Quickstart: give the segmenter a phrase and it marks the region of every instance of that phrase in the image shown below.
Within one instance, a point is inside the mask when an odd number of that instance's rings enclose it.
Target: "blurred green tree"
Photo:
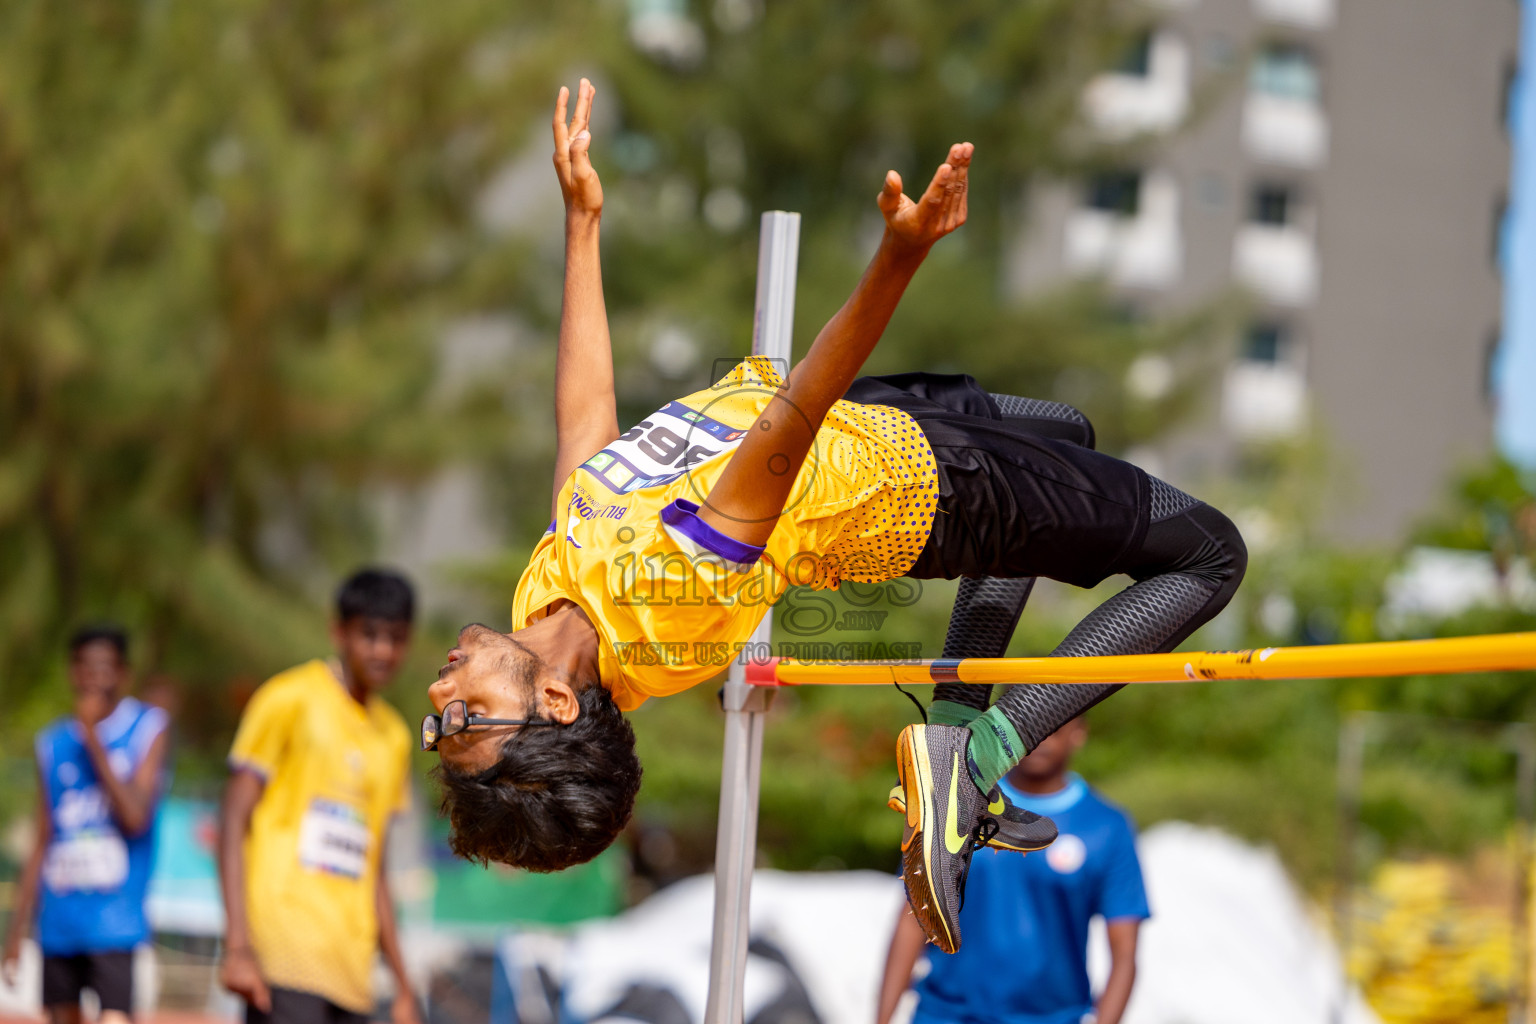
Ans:
[[[0,6],[0,692],[7,731],[37,724],[26,699],[59,674],[62,634],[85,616],[124,619],[141,639],[139,665],[195,682],[264,673],[321,643],[323,623],[305,589],[371,552],[369,501],[385,483],[418,479],[448,458],[503,447],[466,428],[494,413],[495,436],[510,438],[521,412],[500,409],[487,389],[434,403],[437,349],[444,325],[470,312],[518,301],[529,286],[527,254],[506,237],[486,232],[476,210],[487,182],[545,112],[577,12],[527,1],[489,5],[473,0],[348,0],[320,5],[229,0],[183,3],[20,0]]]
[[[1462,473],[1444,507],[1417,530],[1415,536],[1419,543],[1448,548],[1490,552],[1502,590],[1507,593],[1510,572],[1516,560],[1536,558],[1536,473],[1525,471],[1500,454],[1485,462]]]

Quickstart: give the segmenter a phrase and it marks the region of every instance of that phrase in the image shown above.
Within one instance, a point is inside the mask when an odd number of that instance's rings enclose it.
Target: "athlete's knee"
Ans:
[[[1182,573],[1204,581],[1225,592],[1225,598],[1230,598],[1246,571],[1247,551],[1240,533],[1230,519],[1218,510],[1163,484],[1164,494],[1154,488],[1152,516],[1141,549],[1124,570],[1138,580],[1168,573]]]
[[[1210,540],[1207,556],[1198,567],[1204,574],[1234,591],[1244,577],[1248,560],[1246,545],[1239,530],[1229,517],[1210,505],[1200,502],[1185,513]]]

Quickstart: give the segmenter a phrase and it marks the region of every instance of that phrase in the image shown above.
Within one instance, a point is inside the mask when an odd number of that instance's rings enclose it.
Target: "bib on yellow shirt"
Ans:
[[[711,388],[669,403],[587,461],[567,480],[556,501],[558,517],[536,547],[516,591],[512,619],[518,630],[544,615],[549,604],[564,596],[582,608],[598,631],[601,678],[622,710],[695,685],[719,673],[734,657],[768,609],[791,584],[833,590],[843,579],[873,583],[901,576],[916,562],[931,529],[939,489],[933,453],[913,418],[895,408],[838,401],[825,418],[767,546],[748,546],[711,528],[696,514],[736,448],[783,381],[768,359],[748,358]]]
[[[410,733],[400,715],[378,696],[359,706],[325,662],[315,660],[280,674],[259,687],[244,711],[229,758],[232,767],[257,772],[266,782],[246,839],[247,905],[253,947],[269,984],[322,996],[338,1006],[365,1013],[374,1007],[372,972],[378,941],[376,898],[380,853],[390,816],[407,808]]]

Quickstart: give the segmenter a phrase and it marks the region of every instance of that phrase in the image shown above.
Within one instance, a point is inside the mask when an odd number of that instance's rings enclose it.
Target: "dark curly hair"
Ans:
[[[462,772],[441,763],[433,773],[443,787],[442,809],[451,821],[450,848],[459,856],[482,863],[494,861],[536,872],[551,872],[591,860],[609,846],[630,820],[643,771],[635,752],[635,734],[605,687],[594,683],[578,691],[579,714],[571,725],[517,730],[503,743],[497,763],[479,772]]]

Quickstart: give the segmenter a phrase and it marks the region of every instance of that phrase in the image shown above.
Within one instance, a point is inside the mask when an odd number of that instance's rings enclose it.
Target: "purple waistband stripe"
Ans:
[[[699,505],[680,498],[661,510],[660,516],[665,529],[682,547],[694,554],[711,553],[737,572],[749,572],[766,550],[763,545],[749,545],[728,536],[715,529],[698,516]]]

